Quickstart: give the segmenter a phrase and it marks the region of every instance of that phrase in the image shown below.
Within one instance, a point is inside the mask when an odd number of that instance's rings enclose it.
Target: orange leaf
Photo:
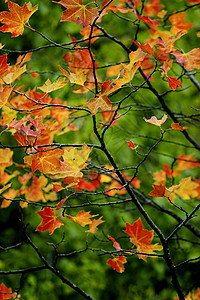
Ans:
[[[113,269],[114,270],[115,270],[120,273],[124,272],[124,265],[127,261],[125,256],[117,256],[116,258],[110,259],[107,261],[107,265],[108,263]]]
[[[32,158],[33,157],[31,165],[32,171],[33,172],[37,171],[35,170],[41,170],[39,171],[46,174],[47,173],[53,172],[55,169],[60,167],[60,160],[57,158],[63,155],[64,151],[60,149],[53,149],[55,150],[51,150],[44,152],[40,152],[36,154],[33,154]]]
[[[12,91],[12,88],[8,87],[10,86],[6,86],[3,88],[0,82],[0,108],[1,108],[7,103],[7,99],[8,100],[10,95]]]
[[[145,6],[144,4],[144,13],[149,16],[154,16],[152,15],[157,14],[157,16],[160,11],[160,9],[164,8],[164,5],[161,5],[159,1],[160,0],[150,0],[149,3],[148,2]]]
[[[1,190],[0,188],[0,195],[2,193],[7,189],[11,187],[11,183],[6,184]]]
[[[98,11],[96,7],[94,8],[92,8],[82,4],[82,0],[63,0],[59,2],[52,1],[59,4],[68,9],[64,11],[62,15],[61,22],[65,21],[74,22],[79,18],[78,24],[84,23],[83,24],[83,26],[86,27],[94,21],[94,20],[98,15]]]
[[[176,87],[179,86],[182,88],[182,83],[174,77],[172,77],[166,76],[167,80],[169,84],[169,86],[173,91],[176,90]]]
[[[142,45],[138,42],[136,42],[132,40],[130,40],[134,43],[139,47],[140,47],[140,49],[149,53],[149,54],[153,54],[154,52],[154,48],[152,47],[151,46],[149,43],[147,43],[143,45]]]
[[[89,228],[90,228],[87,232],[95,233],[96,232],[98,228],[97,227],[98,225],[104,222],[105,221],[100,220],[102,219],[102,215],[99,219],[95,219],[91,221],[93,222],[89,224]]]
[[[64,204],[68,197],[66,197],[60,201],[57,206],[56,209],[57,210],[61,209],[62,205]]]
[[[152,190],[149,194],[150,196],[157,197],[165,197],[165,186],[161,185],[163,184],[157,185],[153,184],[154,188],[154,190]]]
[[[187,32],[193,25],[193,24],[186,20],[184,20],[185,16],[186,16],[186,12],[182,12],[180,13],[174,14],[169,17],[169,21],[171,22],[173,26],[172,25],[171,31],[174,35],[175,34],[181,31]]]
[[[97,113],[98,108],[100,108],[102,111],[111,110],[111,103],[107,96],[113,91],[114,87],[112,83],[112,81],[107,81],[100,85],[101,89],[101,93],[95,98],[89,100],[84,106],[90,107],[89,108],[92,114],[93,115]]]
[[[143,229],[143,227],[140,217],[138,220],[133,223],[133,225],[131,225],[128,223],[126,223],[126,230],[123,231],[128,234],[131,238],[130,239],[131,243],[132,243],[137,247],[137,251],[140,252],[151,254],[155,253],[153,252],[162,250],[162,246],[160,246],[156,244],[150,244],[153,238],[153,235],[154,231],[152,230],[150,231]],[[140,258],[146,261],[146,255],[138,254],[139,258]]]
[[[58,192],[66,188],[63,187],[59,184],[53,183],[53,191]]]
[[[185,69],[192,70],[195,68],[198,69],[200,69],[200,48],[195,48],[190,51],[191,52],[185,53],[181,53],[177,51],[175,51],[172,53],[176,58],[177,62],[182,63],[183,63]]]
[[[197,197],[198,195],[198,190],[197,192],[198,184],[197,182],[191,181],[191,177],[186,177],[188,178],[183,178],[180,183],[180,187],[179,188],[175,190],[175,193],[182,197],[184,199],[190,199],[192,197]]]
[[[180,123],[172,123],[171,126],[172,129],[174,129],[182,131],[186,129],[187,129],[187,127],[183,127],[178,124]]]
[[[69,219],[72,220],[77,223],[84,227],[85,225],[93,223],[91,222],[93,221],[89,219],[92,218],[98,215],[90,215],[90,212],[81,211],[74,217],[73,217],[69,215],[68,216]]]
[[[146,119],[144,116],[143,119],[147,122],[157,126],[161,126],[166,120],[167,119],[167,115],[165,114],[164,114],[161,120],[159,120],[154,116],[151,117],[151,119]]]
[[[123,77],[121,78],[117,78],[114,82],[116,83],[115,90],[121,88],[121,86],[130,82],[133,78],[136,72],[143,62],[146,55],[144,52],[143,53],[139,47],[136,51],[129,53],[129,57],[130,63],[127,65],[122,64],[122,66],[124,70]]]
[[[44,207],[44,210],[37,212],[43,219],[43,220],[39,225],[36,230],[37,231],[44,231],[49,230],[49,234],[51,235],[54,231],[55,229],[61,227],[59,226],[65,225],[57,218],[56,217],[53,208],[48,207]]]
[[[95,115],[97,112],[99,107],[102,110],[110,110],[112,105],[110,101],[107,97],[108,96],[102,96],[100,95],[95,98],[90,99],[84,106],[87,106],[90,110],[92,115]]]
[[[10,32],[12,33],[12,37],[16,37],[23,34],[24,28],[25,23],[26,23],[34,12],[38,9],[38,5],[37,5],[33,8],[29,1],[29,4],[25,3],[23,7],[21,7],[17,4],[10,1],[8,1],[8,5],[10,12],[0,12],[0,22],[6,24],[1,27],[0,26],[0,31],[5,32]]]
[[[153,27],[161,25],[157,22],[157,21],[146,16],[142,16],[138,14],[137,15],[138,19],[142,21],[148,25],[150,26],[148,27]]]

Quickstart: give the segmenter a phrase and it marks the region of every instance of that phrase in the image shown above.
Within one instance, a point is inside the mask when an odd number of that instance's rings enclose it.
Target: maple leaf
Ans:
[[[180,183],[180,187],[179,188],[175,190],[175,193],[182,197],[182,198],[186,200],[186,199],[190,199],[190,197],[197,197],[198,195],[198,190],[197,192],[198,184],[196,182],[192,182],[191,179],[191,177],[187,177],[187,178],[182,179]]]
[[[174,77],[166,76],[167,80],[169,84],[169,86],[173,91],[176,90],[176,87],[179,86],[182,88],[182,83]]]
[[[0,77],[1,77],[5,76],[8,72],[9,68],[9,65],[7,63],[7,54],[3,54],[5,55],[0,56]]]
[[[9,98],[12,91],[12,88],[8,87],[10,86],[6,86],[3,88],[0,82],[0,108],[2,108],[7,102]]]
[[[52,82],[48,79],[43,86],[37,88],[43,91],[45,93],[49,93],[56,90],[61,88],[65,86],[66,85],[68,81],[67,81],[64,78],[60,79],[53,83],[50,83]]]
[[[160,127],[166,120],[167,119],[167,115],[165,114],[164,114],[161,120],[159,120],[154,116],[151,117],[151,119],[146,119],[144,116],[143,118],[145,121],[152,124]]]
[[[20,7],[19,5],[8,0],[8,5],[10,12],[0,12],[0,22],[6,24],[1,27],[0,26],[0,31],[5,32],[10,32],[12,33],[12,37],[16,37],[23,34],[24,28],[25,23],[26,23],[34,12],[38,9],[38,4],[34,7],[32,7],[31,3],[25,3],[23,7]]]
[[[44,231],[49,230],[49,234],[52,235],[55,229],[61,227],[59,226],[65,225],[57,218],[56,217],[53,208],[48,207],[44,207],[44,210],[37,212],[43,219],[43,220],[39,225],[36,230],[37,231]]]
[[[73,172],[73,170],[78,172],[82,169],[87,165],[86,161],[88,158],[91,151],[91,149],[85,144],[84,143],[81,150],[78,150],[74,148],[69,150],[70,151],[66,150],[65,149],[63,157],[65,163],[66,161],[66,166],[68,166]]]
[[[125,256],[117,256],[116,258],[110,259],[107,261],[107,265],[108,263],[113,269],[114,270],[115,270],[120,273],[124,272],[124,265],[127,261]]]
[[[107,96],[114,90],[114,85],[113,87],[112,81],[106,81],[100,86],[101,88],[101,93],[95,98],[90,99],[84,106],[87,106],[90,110],[92,115],[96,114],[99,107],[102,111],[111,110],[112,105],[110,101]]]
[[[93,223],[91,222],[93,221],[89,219],[92,218],[98,215],[90,215],[90,212],[81,211],[74,217],[73,217],[69,215],[68,216],[69,219],[72,220],[77,223],[84,227],[85,225]]]
[[[68,196],[66,197],[60,201],[57,205],[55,210],[57,210],[61,209],[62,206],[68,198]]]
[[[157,22],[157,21],[150,18],[146,16],[142,16],[138,14],[137,15],[138,19],[142,21],[148,25],[149,27],[153,27],[161,25]]]
[[[138,42],[136,42],[132,40],[130,40],[134,43],[139,47],[140,47],[140,49],[149,53],[149,54],[153,54],[154,52],[154,48],[152,47],[151,46],[149,43],[144,43],[146,44],[142,45]]]
[[[99,219],[94,219],[93,218],[92,223],[89,224],[89,228],[91,228],[86,232],[95,233],[96,232],[98,228],[97,227],[97,226],[105,221],[101,220],[102,219],[102,215]]]
[[[33,154],[28,157],[25,157],[25,163],[28,163],[29,160],[29,164],[31,163],[32,172],[35,172],[36,170],[40,170],[40,172],[45,173],[45,174],[53,172],[55,169],[60,167],[60,160],[57,158],[64,154],[64,151],[60,149],[55,149],[44,152],[42,152],[42,151],[36,154]]]
[[[178,155],[177,161],[178,165],[176,169],[173,172],[173,176],[178,176],[180,175],[180,171],[185,170],[185,169],[188,170],[191,168],[199,167],[200,165],[200,164],[196,159],[192,158],[192,156],[191,155],[185,156],[187,155],[183,154],[179,156]]]
[[[130,82],[133,78],[136,72],[141,65],[144,60],[144,59],[146,56],[146,55],[144,52],[143,53],[139,47],[136,51],[131,51],[133,52],[129,53],[129,57],[130,63],[127,65],[121,64],[123,65],[121,65],[124,71],[123,76],[123,78],[118,78],[115,80],[114,81],[116,85],[115,88],[115,90],[119,89],[123,85]]]
[[[29,186],[24,187],[24,191],[22,188],[22,192],[25,193],[25,197],[28,202],[36,202],[41,200],[44,202],[46,202],[45,196],[43,190],[47,184],[48,181],[46,177],[42,175],[39,178],[34,175],[32,175],[32,184]]]
[[[172,129],[174,129],[182,131],[186,129],[187,129],[187,127],[183,127],[178,124],[180,123],[172,123],[171,126]]]
[[[180,13],[174,14],[169,17],[169,21],[171,22],[173,26],[172,25],[171,31],[174,35],[175,34],[181,31],[186,32],[193,26],[193,24],[186,20],[184,20],[185,16],[186,16],[186,12],[182,12]]]
[[[11,288],[7,288],[4,283],[1,283],[0,288],[0,300],[7,300],[13,298],[11,299],[16,299],[17,295],[17,293],[12,293],[12,289]]]
[[[192,70],[195,68],[196,69],[200,69],[200,48],[195,48],[193,49],[187,53],[181,53],[177,51],[173,51],[172,53],[176,58],[177,62],[182,63],[183,63],[185,69]]]
[[[62,74],[70,80],[70,82],[74,84],[74,83],[79,85],[84,86],[84,84],[86,80],[87,75],[86,74],[85,70],[79,70],[78,68],[74,70],[73,74],[72,72],[69,73],[65,70],[59,66],[60,70],[61,70]]]
[[[176,90],[176,87],[179,86],[182,88],[182,83],[174,77],[171,77],[167,75],[167,72],[164,65],[162,68],[161,66],[161,68],[164,72],[166,76],[167,80],[169,84],[169,86],[173,91]]]
[[[143,229],[143,225],[141,219],[139,218],[138,220],[133,223],[133,225],[131,225],[128,223],[126,223],[126,230],[123,231],[128,234],[131,238],[130,239],[131,243],[132,243],[137,247],[137,251],[146,253],[151,254],[156,253],[153,251],[158,251],[162,250],[162,246],[155,244],[151,244],[151,242],[153,238],[154,231],[152,230],[150,231]],[[146,255],[138,254],[138,257],[146,261]]]
[[[59,2],[52,1],[63,6],[68,9],[64,11],[62,15],[61,22],[65,21],[74,22],[79,18],[78,24],[83,23],[83,26],[86,27],[93,22],[96,17],[98,17],[98,10],[96,7],[94,8],[82,4],[82,0],[63,0]]]
[[[150,196],[157,197],[165,197],[165,186],[161,184],[159,185],[153,184],[154,190],[152,190],[149,194]]]
[[[99,107],[102,110],[110,110],[112,105],[110,101],[105,95],[105,97],[101,97],[100,95],[95,98],[90,99],[84,106],[87,106],[90,110],[92,115],[95,115],[97,112]]]

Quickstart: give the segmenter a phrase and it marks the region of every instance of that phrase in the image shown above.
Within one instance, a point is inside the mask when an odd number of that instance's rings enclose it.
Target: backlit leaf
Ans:
[[[76,22],[78,18],[79,19],[78,24],[83,23],[83,26],[86,27],[90,24],[92,24],[93,20],[98,16],[98,11],[96,7],[89,7],[87,4],[87,6],[82,3],[82,0],[63,0],[59,2],[52,1],[59,4],[68,9],[64,11],[62,15],[61,21],[64,22],[62,21]]]
[[[167,115],[165,113],[160,121],[159,119],[158,121],[157,117],[153,116],[152,115],[151,119],[146,119],[144,116],[143,118],[145,121],[152,124],[160,127],[166,120],[167,119]]]
[[[177,62],[182,63],[183,63],[185,69],[191,70],[196,69],[200,69],[200,48],[195,48],[193,49],[187,53],[181,53],[177,51],[175,51],[172,53],[176,58]]]
[[[151,242],[153,238],[154,231],[152,230],[150,231],[143,229],[143,225],[141,219],[139,218],[138,220],[133,223],[133,225],[131,225],[128,223],[126,223],[126,230],[123,231],[128,234],[131,238],[130,239],[131,243],[132,243],[137,247],[137,251],[140,252],[145,253],[152,254],[156,253],[153,251],[158,251],[162,250],[162,246],[155,244],[151,244]],[[147,255],[138,254],[139,258],[140,258],[146,261]]]
[[[39,89],[46,93],[50,93],[50,92],[54,91],[63,87],[67,84],[68,80],[67,82],[63,77],[62,79],[60,79],[55,82],[51,83],[52,82],[48,79],[43,86],[37,88]]]
[[[38,9],[38,4],[34,7],[32,7],[31,3],[25,3],[23,7],[20,7],[19,5],[8,0],[8,5],[10,12],[0,12],[0,22],[6,24],[1,27],[0,26],[0,31],[5,32],[10,32],[12,33],[12,37],[16,37],[23,34],[24,28],[25,23],[26,23],[34,12]]]
[[[72,220],[77,223],[84,227],[85,225],[93,223],[91,222],[93,221],[89,219],[92,218],[98,215],[90,215],[90,212],[81,211],[74,217],[73,217],[69,215],[68,216],[69,219]]]
[[[127,261],[125,256],[117,256],[116,258],[110,259],[107,261],[107,265],[108,263],[113,269],[114,270],[115,270],[120,273],[124,272],[124,265]]]
[[[44,210],[37,212],[43,219],[43,220],[39,225],[36,230],[37,231],[44,231],[49,230],[49,234],[51,235],[54,231],[55,229],[61,227],[59,226],[65,225],[57,218],[56,217],[53,208],[48,207],[44,207]]]

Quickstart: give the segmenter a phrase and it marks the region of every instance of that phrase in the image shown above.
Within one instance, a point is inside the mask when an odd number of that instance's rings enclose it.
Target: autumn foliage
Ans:
[[[40,3],[27,2],[22,5],[6,0],[0,13],[0,35],[20,41],[26,33],[31,40],[39,36],[37,48],[33,46],[19,50],[9,49],[9,44],[0,44],[0,184],[1,214],[12,212],[12,206],[20,212],[20,240],[4,242],[0,246],[6,258],[11,248],[23,248],[24,243],[34,252],[39,260],[35,265],[25,265],[16,272],[11,266],[4,266],[0,274],[4,276],[0,288],[0,299],[19,299],[26,281],[26,274],[47,270],[76,293],[90,300],[96,294],[78,280],[74,283],[69,274],[62,271],[62,259],[93,253],[104,271],[122,276],[128,270],[133,273],[134,262],[140,266],[161,264],[164,276],[170,278],[170,283],[166,281],[160,296],[166,300],[164,292],[170,287],[170,299],[199,299],[199,281],[186,287],[190,265],[199,264],[199,210],[200,206],[199,153],[200,148],[197,131],[199,112],[196,101],[199,90],[200,49],[193,45],[184,49],[184,41],[195,33],[191,15],[199,8],[200,0],[180,1],[179,8],[173,10],[165,1],[108,0],[91,2],[84,0],[74,0],[50,1],[52,8],[60,9],[61,14],[53,16],[61,27],[73,26],[75,34],[62,37],[63,41],[58,42],[55,36],[48,37],[40,26],[40,22],[34,22],[35,18],[40,18]],[[45,64],[40,71],[35,68],[35,60],[39,60],[38,52],[46,51],[56,48],[52,62],[45,56],[52,71],[46,71]],[[117,299],[113,291],[108,291],[105,299]],[[119,33],[113,30],[110,22],[112,18],[119,28]],[[15,273],[21,277],[16,281],[6,279]],[[77,237],[76,246],[67,246]],[[143,299],[133,293],[131,299]],[[55,251],[48,256],[48,246]],[[129,299],[123,292],[119,299]],[[46,251],[42,250],[41,243],[46,243]],[[62,297],[67,297],[63,291]],[[98,295],[102,298],[101,290]]]

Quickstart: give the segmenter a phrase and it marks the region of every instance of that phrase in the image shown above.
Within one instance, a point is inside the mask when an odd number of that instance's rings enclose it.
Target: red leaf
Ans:
[[[153,184],[154,188],[154,190],[152,190],[149,194],[150,196],[157,197],[165,197],[165,186],[161,185],[162,184],[158,185]]]
[[[110,259],[107,261],[107,265],[108,263],[113,269],[114,270],[115,270],[120,273],[124,272],[124,265],[127,261],[125,256],[117,256],[116,258]]]
[[[126,223],[126,230],[123,231],[128,234],[132,239],[132,243],[133,243],[137,246],[140,244],[150,244],[152,240],[153,236],[153,230],[150,231],[146,230],[143,229],[143,225],[141,219],[139,218],[138,220],[133,223],[133,225],[131,225],[128,223]]]
[[[123,231],[128,234],[131,238],[130,239],[131,243],[132,243],[137,247],[137,251],[142,253],[146,253],[151,254],[156,253],[153,251],[158,251],[162,250],[162,246],[155,244],[151,244],[151,242],[153,238],[154,231],[152,230],[150,231],[143,229],[143,225],[140,218],[138,220],[131,225],[128,223],[126,223],[126,230]],[[140,258],[146,261],[146,259],[147,255],[139,254],[138,253],[139,258]]]
[[[11,299],[16,299],[17,295],[16,293],[12,293],[12,292],[11,288],[8,289],[3,282],[2,284],[1,282],[0,289],[0,300],[7,300],[13,298]]]
[[[169,86],[173,91],[176,90],[176,87],[179,86],[182,88],[182,83],[174,77],[172,77],[166,76],[167,80],[168,80]]]
[[[134,143],[131,141],[127,141],[129,149],[130,148],[131,149],[135,149]]]
[[[44,210],[37,212],[43,219],[43,220],[39,225],[36,230],[37,231],[44,231],[49,230],[49,234],[51,235],[54,231],[55,229],[61,227],[59,226],[65,225],[57,218],[56,217],[53,209],[49,207],[44,207]]]
[[[56,209],[57,210],[61,209],[62,205],[64,204],[68,197],[66,197],[60,201],[57,206]]]

